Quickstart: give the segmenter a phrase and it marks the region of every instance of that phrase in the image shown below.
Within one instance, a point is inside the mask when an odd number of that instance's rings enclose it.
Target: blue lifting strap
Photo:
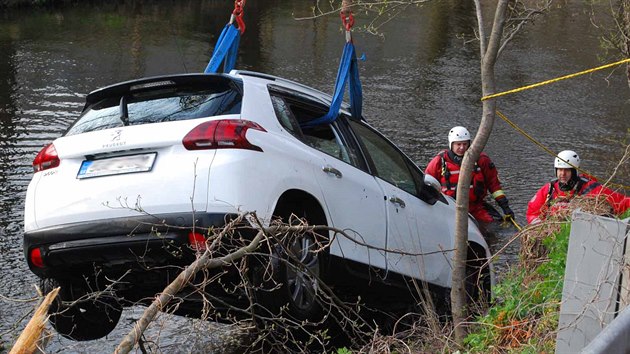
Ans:
[[[347,41],[344,47],[343,53],[337,75],[333,97],[330,108],[327,114],[303,125],[305,126],[312,126],[322,124],[327,124],[335,121],[339,114],[345,90],[345,86],[349,78],[350,84],[349,88],[350,108],[352,117],[360,120],[362,112],[362,92],[355,49],[352,41]]]
[[[213,52],[212,56],[204,72],[205,73],[216,73],[223,62],[223,72],[226,73],[230,72],[235,67],[241,32],[232,24],[230,23],[226,25],[221,33]]]

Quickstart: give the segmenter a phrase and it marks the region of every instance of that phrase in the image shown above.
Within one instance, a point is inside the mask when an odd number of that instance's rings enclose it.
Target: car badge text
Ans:
[[[103,144],[101,148],[107,148],[118,147],[126,145],[126,141],[121,141],[122,130],[118,129],[111,134],[110,143]]]

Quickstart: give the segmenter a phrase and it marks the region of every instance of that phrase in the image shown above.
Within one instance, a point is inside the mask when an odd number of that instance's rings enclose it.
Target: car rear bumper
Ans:
[[[207,234],[208,229],[220,227],[236,215],[221,213],[186,213],[148,215],[75,223],[46,228],[24,233],[24,252],[30,269],[40,277],[67,278],[86,276],[86,272],[94,273],[96,268],[110,270],[118,269],[123,270],[135,269],[146,270],[163,266],[175,266],[189,264],[194,258],[194,252],[189,248],[188,235],[193,229],[198,233]],[[34,266],[30,254],[35,248],[39,249],[43,263],[43,267]]]

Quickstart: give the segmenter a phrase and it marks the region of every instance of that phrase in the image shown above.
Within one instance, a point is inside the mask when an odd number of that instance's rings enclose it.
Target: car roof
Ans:
[[[241,70],[232,70],[229,74],[242,78],[246,82],[248,77],[250,78],[254,78],[263,80],[278,86],[300,92],[300,93],[308,95],[326,105],[329,106],[332,101],[332,96],[316,89],[298,82],[272,75],[253,71]],[[343,101],[341,108],[344,112],[349,115],[350,105]]]
[[[261,73],[252,71],[240,70],[234,70],[230,72],[230,75],[238,76],[243,77],[241,76],[253,77],[263,79],[274,82],[274,84],[292,88],[305,93],[308,93],[313,96],[317,96],[325,100],[329,103],[333,97],[313,88],[297,82],[291,80],[268,74]]]

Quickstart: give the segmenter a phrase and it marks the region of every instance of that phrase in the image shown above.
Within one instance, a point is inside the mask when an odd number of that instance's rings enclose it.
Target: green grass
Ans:
[[[557,328],[568,246],[571,225],[568,221],[562,227],[559,232],[544,238],[541,243],[548,252],[548,260],[532,270],[528,270],[521,264],[509,271],[493,289],[494,303],[485,316],[478,318],[471,332],[465,339],[466,350],[472,353],[483,353],[493,351],[512,353],[551,353],[555,351],[555,335]],[[630,216],[630,209],[619,218],[624,219]]]
[[[532,353],[553,352],[555,347],[555,336],[550,335],[556,331],[559,307],[562,295],[562,289],[569,235],[570,231],[570,223],[565,223],[560,232],[547,237],[542,241],[543,245],[548,251],[548,261],[529,271],[520,266],[509,271],[499,284],[495,285],[494,290],[495,302],[486,315],[477,319],[477,323],[465,340],[467,350],[474,353],[488,352],[494,349],[504,352]]]

